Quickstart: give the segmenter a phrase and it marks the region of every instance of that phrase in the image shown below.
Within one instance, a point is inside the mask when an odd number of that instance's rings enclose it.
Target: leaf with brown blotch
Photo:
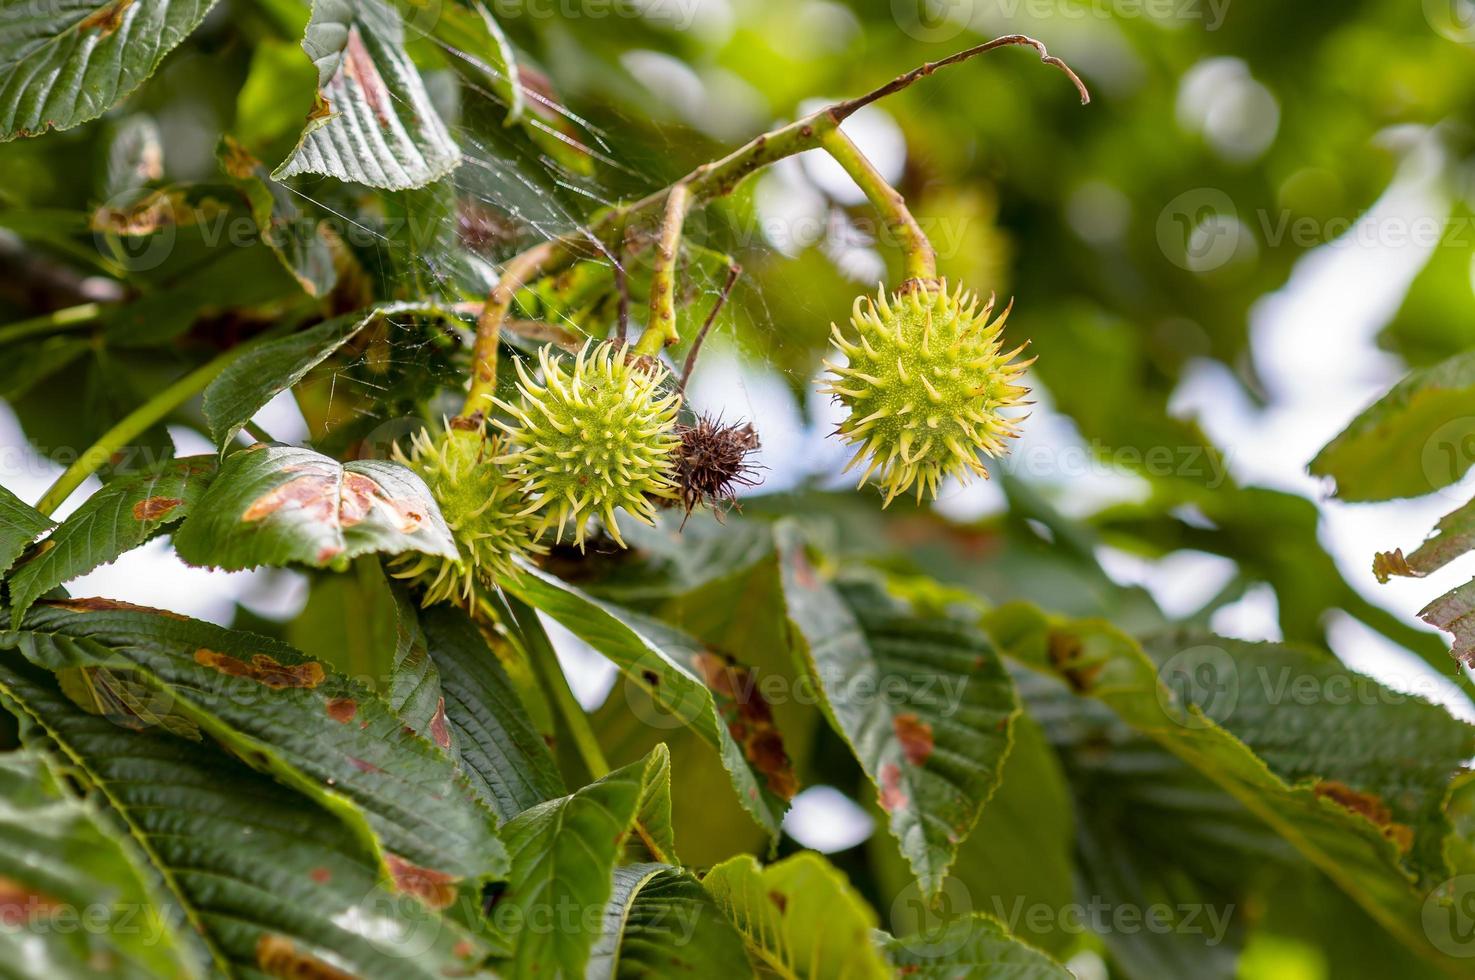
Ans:
[[[260,444],[230,457],[213,485],[175,535],[175,548],[183,559],[194,564],[235,569],[264,565],[304,564],[314,567],[344,568],[351,559],[363,554],[416,552],[455,558],[459,552],[430,492],[419,477],[404,467],[388,461],[354,461],[344,464],[308,449]]]

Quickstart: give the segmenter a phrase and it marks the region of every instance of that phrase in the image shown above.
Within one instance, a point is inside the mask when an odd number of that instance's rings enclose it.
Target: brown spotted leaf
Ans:
[[[737,856],[709,870],[702,883],[745,940],[753,962],[764,968],[764,975],[791,977],[797,980],[878,980],[894,976],[871,940],[878,923],[876,914],[837,869],[817,853],[803,852],[763,868],[751,855]]]
[[[187,935],[167,919],[152,877],[143,867],[141,854],[97,806],[72,792],[60,764],[38,751],[0,753],[0,865],[0,960],[7,976],[30,980],[101,975],[104,964],[109,975],[121,977],[195,977],[204,972]],[[87,915],[86,928],[63,928],[63,916],[84,910]]]
[[[1152,638],[1145,647],[1104,622],[1054,619],[1019,602],[988,613],[984,625],[1009,656],[1063,681],[1078,694],[1106,705],[1127,726],[1152,739],[1222,789],[1291,844],[1395,936],[1416,951],[1437,957],[1419,921],[1429,890],[1448,878],[1446,846],[1451,827],[1443,808],[1448,795],[1475,750],[1475,729],[1420,698],[1391,691],[1347,668],[1329,654],[1283,645],[1246,643],[1184,630]],[[1071,683],[1071,675],[1091,678],[1086,684]]]
[[[213,0],[59,0],[41,5],[21,0],[0,1],[0,125],[0,141],[70,128],[97,117],[140,85],[162,61],[204,18],[213,5]]]
[[[943,616],[923,616],[869,581],[832,585],[811,565],[797,527],[782,523],[777,530],[787,612],[796,629],[796,654],[817,683],[828,719],[843,737],[875,787],[890,828],[926,896],[935,894],[999,781],[1011,743],[1011,724],[1019,709],[1015,688],[995,649],[973,625]]]
[[[1453,638],[1451,654],[1457,661],[1468,666],[1475,665],[1475,580],[1456,588],[1433,601],[1419,613],[1420,618],[1431,625],[1450,634]]]
[[[237,756],[337,814],[366,846],[473,888],[478,879],[505,871],[505,852],[495,834],[493,814],[478,801],[448,755],[426,737],[417,736],[372,690],[277,641],[169,614],[87,599],[34,604],[18,630],[0,633],[0,658],[23,659],[52,672],[98,668],[127,673],[135,693],[149,689],[151,716],[185,719]],[[143,718],[134,712],[119,726],[136,729]]]
[[[379,855],[340,808],[324,807],[270,775],[256,772],[213,740],[187,741],[158,730],[119,729],[112,720],[83,711],[65,697],[49,674],[12,654],[0,655],[0,703],[22,719],[22,738],[65,756],[68,775],[86,789],[108,836],[132,838],[155,892],[144,901],[110,866],[114,858],[98,840],[79,839],[53,874],[43,840],[64,844],[75,828],[61,802],[30,815],[15,807],[20,797],[5,778],[11,756],[0,756],[0,790],[18,825],[0,828],[0,839],[26,846],[30,866],[46,878],[49,893],[94,917],[100,907],[127,910],[114,946],[121,953],[130,942],[150,957],[139,970],[127,959],[105,957],[110,938],[90,926],[55,937],[89,948],[91,960],[38,959],[26,980],[68,977],[170,978],[177,980],[219,976],[350,977],[420,980],[470,975],[490,949],[425,901],[444,899],[429,887],[433,877],[409,881],[409,868]],[[11,971],[37,953],[36,934],[0,928],[0,961]],[[190,954],[186,969],[169,963],[178,938]],[[25,941],[28,955],[21,958],[6,945],[9,940]],[[0,878],[15,874],[0,856]],[[462,898],[473,916],[481,900]]]
[[[460,163],[460,152],[435,108],[412,61],[403,48],[404,30],[399,12],[385,0],[317,0],[301,44],[319,72],[317,107],[309,118],[296,148],[271,175],[275,180],[306,173],[320,174],[388,190],[404,190],[424,186],[450,173]]]
[[[344,464],[308,449],[260,444],[229,456],[218,477],[174,537],[179,556],[192,564],[238,569],[264,565],[302,564],[314,567],[344,568],[353,557],[371,553],[397,554],[411,551],[456,558],[458,550],[426,485],[407,468],[388,461],[354,461]]]
[[[688,635],[663,623],[593,597],[537,567],[526,565],[500,583],[504,591],[526,605],[556,620],[612,662],[650,698],[663,723],[673,727],[685,726],[716,751],[742,806],[765,831],[776,838],[786,802],[768,789],[768,781],[732,734],[716,693],[701,680],[695,658],[703,647]],[[528,642],[547,641],[530,609],[518,609],[517,631]]]
[[[15,572],[11,580],[12,624],[18,623],[33,601],[56,587],[138,547],[185,518],[204,493],[217,469],[214,457],[200,456],[169,461],[153,473],[114,479],[93,494],[55,530]]]

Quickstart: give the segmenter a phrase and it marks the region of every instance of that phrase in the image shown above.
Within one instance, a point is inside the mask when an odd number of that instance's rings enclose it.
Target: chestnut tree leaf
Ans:
[[[326,297],[338,281],[332,242],[324,225],[304,212],[289,189],[271,178],[266,167],[238,142],[226,135],[218,152],[222,167],[241,190],[248,202],[262,240],[309,297]]]
[[[92,494],[42,543],[36,554],[17,569],[11,579],[12,625],[17,625],[31,604],[51,589],[106,563],[143,544],[185,518],[203,494],[215,474],[217,462],[213,456],[198,456],[171,460],[152,473],[114,479]]]
[[[830,584],[810,562],[797,525],[782,522],[776,529],[788,616],[801,640],[794,651],[817,684],[825,714],[850,747],[875,788],[893,833],[928,899],[937,894],[962,842],[968,837],[1000,779],[1011,744],[1011,725],[1020,708],[1013,684],[996,650],[976,626],[944,616],[922,616],[872,583]]]
[[[353,558],[363,554],[416,552],[458,558],[455,542],[428,488],[418,476],[398,463],[375,460],[339,461],[305,448],[259,444],[229,456],[217,477],[175,535],[174,544],[181,558],[193,564],[231,569],[290,564],[343,568]]]
[[[459,749],[463,769],[480,796],[505,820],[547,800],[565,795],[566,789],[547,744],[532,722],[505,671],[476,624],[461,610],[442,603],[419,611],[420,623],[432,664],[439,674],[443,703],[441,720]]]
[[[451,904],[462,885],[473,890],[480,880],[506,871],[506,853],[494,832],[494,815],[479,803],[449,756],[427,738],[408,730],[401,718],[370,689],[277,641],[162,612],[100,599],[67,599],[36,603],[19,628],[0,633],[0,648],[49,671],[100,668],[129,677],[137,689],[155,692],[151,716],[184,718],[239,757],[331,811],[394,872],[404,889],[413,890],[435,907]],[[143,720],[125,716],[124,724]]]
[[[1475,394],[1475,351],[1466,351],[1435,365],[1413,371],[1355,418],[1345,430],[1323,448],[1309,466],[1312,474],[1333,479],[1337,497],[1351,502],[1374,501],[1421,496],[1458,482],[1475,462],[1475,411],[1470,410]]]
[[[740,936],[698,880],[687,870],[659,863],[639,863],[615,868],[612,893],[604,911],[603,924],[584,975],[587,980],[621,980],[700,977],[746,978],[755,976]]]
[[[54,752],[89,792],[89,798],[132,838],[154,884],[151,905],[115,892],[116,900],[136,910],[128,931],[162,955],[171,948],[171,936],[185,937],[191,954],[188,970],[156,968],[143,972],[106,971],[124,977],[284,976],[370,976],[396,980],[427,980],[467,974],[491,949],[447,915],[427,906],[428,890],[384,867],[383,859],[333,812],[242,761],[211,741],[185,741],[157,728],[137,732],[118,727],[111,718],[85,711],[65,697],[52,676],[12,655],[0,656],[0,703],[21,718],[23,740]],[[110,898],[93,880],[75,907],[89,909]],[[83,971],[42,970],[36,977],[97,976],[96,966]],[[95,869],[106,855],[91,848],[73,857]],[[55,834],[54,812],[35,828]],[[159,918],[171,929],[156,929]]]
[[[1099,700],[1131,727],[1153,739],[1207,777],[1281,835],[1410,949],[1439,958],[1419,922],[1428,890],[1446,879],[1444,848],[1450,821],[1441,809],[1457,774],[1475,751],[1475,729],[1421,699],[1388,690],[1327,656],[1296,648],[1242,642],[1178,632],[1155,640],[1148,649],[1104,622],[1053,619],[1030,605],[1016,602],[987,614],[985,627],[1008,655],[1035,669],[1062,679],[1075,693]]]
[[[652,725],[689,728],[716,750],[744,809],[774,838],[787,802],[771,792],[764,777],[733,736],[718,707],[713,691],[701,678],[701,659],[707,652],[701,644],[670,626],[591,596],[539,568],[525,564],[501,582],[503,589],[534,609],[551,617],[613,662],[628,679],[647,694],[653,706]],[[541,628],[534,622],[525,629]]]
[[[1393,576],[1422,578],[1441,568],[1475,548],[1475,499],[1441,518],[1427,540],[1406,556],[1401,549],[1375,554],[1373,564],[1373,572],[1380,582],[1386,583]]]
[[[661,745],[645,758],[615,771],[569,795],[534,806],[505,825],[502,831],[512,863],[506,887],[497,903],[493,921],[505,923],[513,941],[514,957],[500,965],[500,974],[513,978],[546,976],[584,977],[596,933],[587,927],[591,912],[603,912],[612,893],[614,872],[625,837],[636,830],[637,819],[650,800],[666,809],[665,822],[669,826],[669,756]],[[547,922],[549,914],[572,919]]]
[[[0,486],[0,574],[8,571],[14,562],[35,539],[56,525],[53,521],[23,501],[6,488]]]
[[[1012,980],[1072,980],[1074,974],[1042,952],[1014,938],[1000,922],[984,914],[977,912],[948,921],[939,928],[919,934],[899,937],[883,936],[880,941],[886,959],[899,975],[914,980],[959,980],[966,978],[1008,977]]]
[[[404,46],[404,27],[398,10],[384,0],[316,0],[301,44],[319,71],[318,99],[295,149],[270,175],[278,180],[304,173],[321,174],[386,190],[405,190],[424,186],[450,173],[460,163],[461,155]]]
[[[8,925],[0,933],[0,954],[9,975],[28,980],[90,975],[104,962],[113,976],[128,978],[201,975],[188,941],[166,917],[152,877],[141,864],[132,842],[111,823],[102,808],[71,793],[56,761],[41,752],[24,750],[0,753],[0,875]],[[87,928],[44,928],[48,912],[87,910]],[[30,915],[38,915],[42,928],[24,928]]]
[[[404,315],[437,313],[437,306],[417,303],[393,303],[330,319],[305,330],[264,342],[247,351],[225,368],[207,387],[202,396],[202,408],[216,444],[223,447],[276,395],[294,386],[312,370],[380,318]]]
[[[803,852],[765,867],[744,853],[712,868],[701,882],[744,939],[752,962],[763,974],[807,980],[877,980],[894,976],[872,941],[872,932],[877,926],[877,916],[839,871],[816,852]]]
[[[0,143],[21,136],[37,136],[49,130],[64,130],[98,117],[140,85],[156,69],[165,56],[199,25],[213,5],[213,0],[62,0],[42,4],[25,0],[0,0],[0,101]]]

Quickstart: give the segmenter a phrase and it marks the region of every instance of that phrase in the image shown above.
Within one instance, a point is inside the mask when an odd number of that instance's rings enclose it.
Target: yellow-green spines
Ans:
[[[1006,440],[1018,435],[1017,420],[1004,417],[999,410],[1022,404],[1028,389],[1018,383],[1029,362],[1014,362],[1022,347],[1004,353],[1001,336],[1009,309],[991,322],[993,298],[980,308],[976,296],[960,289],[949,294],[945,281],[912,282],[888,299],[883,289],[875,301],[860,296],[853,307],[854,338],[849,340],[837,325],[833,330],[834,346],[847,360],[825,361],[831,375],[823,391],[834,396],[849,412],[836,432],[858,449],[846,470],[869,458],[861,483],[874,476],[886,496],[886,503],[915,486],[919,502],[925,490],[935,496],[942,478],[954,474],[965,482],[973,475],[988,477],[979,454],[998,456],[1006,452]]]
[[[458,562],[438,556],[408,555],[394,567],[395,577],[418,580],[425,585],[424,601],[426,605],[447,600],[466,602],[471,599],[476,579],[492,585],[498,575],[515,575],[513,556],[547,550],[536,542],[536,522],[523,513],[526,504],[516,481],[496,461],[503,453],[503,439],[488,438],[481,426],[457,428],[454,424],[434,439],[423,430],[413,437],[409,458],[397,452],[399,459],[421,476],[431,491],[455,539],[461,558]]]
[[[680,442],[675,433],[679,396],[664,393],[665,370],[655,361],[643,358],[632,359],[610,342],[586,345],[574,360],[571,369],[547,347],[539,351],[541,382],[534,379],[520,361],[516,362],[521,398],[517,405],[497,402],[514,420],[513,424],[497,422],[509,435],[512,444],[505,461],[515,468],[531,501],[526,512],[540,514],[540,530],[556,526],[556,539],[561,539],[566,527],[572,527],[575,541],[582,546],[589,517],[600,516],[608,533],[623,546],[614,513],[620,507],[644,522],[653,523],[655,512],[651,497],[673,498],[676,494],[672,473],[673,452]]]

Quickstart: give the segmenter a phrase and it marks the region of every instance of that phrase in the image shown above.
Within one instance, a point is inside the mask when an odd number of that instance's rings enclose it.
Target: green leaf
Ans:
[[[492,92],[506,107],[504,126],[524,122],[525,101],[522,84],[511,43],[487,7],[479,0],[472,0],[471,10],[456,4],[445,4],[433,8],[435,19],[430,31],[435,38],[445,44],[458,67],[471,73],[487,84]],[[424,5],[411,0],[399,0],[400,6],[410,10],[412,20],[423,14]]]
[[[1475,414],[1469,409],[1475,396],[1475,351],[1466,351],[1431,367],[1416,369],[1360,414],[1333,440],[1327,444],[1309,466],[1313,474],[1334,479],[1336,496],[1347,501],[1374,501],[1420,496],[1458,482],[1475,461]]]
[[[885,936],[880,942],[887,960],[899,975],[922,980],[985,980],[1002,977],[1019,980],[1070,980],[1074,975],[1045,954],[1012,937],[1002,925],[987,915],[975,914],[954,919],[938,932],[900,937]]]
[[[258,444],[229,456],[217,477],[175,535],[174,545],[181,558],[192,564],[233,569],[297,563],[315,567],[344,568],[354,557],[374,553],[398,554],[409,551],[458,558],[455,543],[428,488],[419,477],[401,464],[376,460],[354,460],[345,464],[311,450],[278,445]]]
[[[263,343],[236,359],[206,388],[202,398],[202,408],[216,444],[224,446],[275,396],[297,384],[311,371],[365,329],[383,317],[436,312],[437,308],[425,304],[400,303],[385,305],[328,320],[311,328]]]
[[[337,281],[332,244],[324,227],[320,222],[304,213],[290,191],[279,182],[272,180],[265,166],[238,143],[226,135],[218,153],[223,168],[246,196],[262,240],[274,253],[309,297],[326,297]]]
[[[587,980],[621,980],[706,977],[739,978],[754,976],[742,940],[700,882],[687,871],[655,862],[616,867],[612,893],[605,910],[602,931],[596,942],[584,975]]]
[[[277,180],[304,173],[320,174],[388,190],[403,190],[423,186],[448,174],[460,163],[461,154],[432,103],[421,77],[403,48],[404,32],[399,13],[383,0],[315,0],[302,46],[318,69],[318,100],[296,148],[270,175]]]
[[[1320,794],[1368,818],[1405,852],[1405,865],[1429,886],[1448,876],[1443,846],[1452,826],[1443,810],[1455,777],[1475,753],[1475,728],[1421,698],[1392,691],[1325,654],[1292,646],[1231,640],[1190,629],[1146,637],[1142,646],[1176,694],[1187,694],[1210,719],[1245,743],[1277,776],[1291,784],[1312,784]]]
[[[1426,541],[1405,557],[1401,549],[1375,555],[1372,572],[1384,584],[1393,576],[1422,578],[1443,567],[1475,547],[1475,499],[1439,519],[1433,533]]]
[[[810,697],[788,692],[810,692],[792,656],[793,636],[785,615],[781,578],[770,526],[729,516],[723,526],[709,516],[695,514],[679,532],[682,516],[674,513],[653,529],[633,522],[624,532],[633,552],[619,556],[602,575],[597,560],[585,564],[593,578],[585,587],[602,599],[626,602],[699,641],[708,653],[697,661],[703,681],[713,691],[718,712],[777,802],[787,802],[799,789],[794,763],[806,759],[823,722]],[[637,757],[657,741],[666,740],[678,778],[673,789],[673,811],[687,861],[708,867],[739,851],[760,852],[767,843],[735,794],[725,771],[707,763],[709,749],[696,733],[650,722],[664,714],[635,683],[622,678],[592,719],[608,756],[624,761]]]
[[[444,701],[444,720],[459,747],[463,769],[480,797],[506,821],[546,800],[565,795],[564,784],[546,744],[527,714],[511,682],[477,625],[462,611],[444,604],[421,610],[420,621],[433,665],[439,672]]]
[[[653,723],[670,727],[688,726],[717,751],[745,810],[772,836],[777,836],[784,802],[767,789],[766,782],[733,737],[716,704],[712,690],[698,676],[700,657],[707,652],[702,646],[672,628],[593,597],[538,568],[524,564],[515,577],[504,580],[501,587],[529,605],[553,618],[610,660],[634,683],[647,693],[658,711]]]
[[[1450,655],[1463,664],[1468,665],[1475,662],[1475,580],[1456,588],[1435,600],[1419,612],[1419,617],[1432,626],[1450,633],[1454,640]]]
[[[340,816],[371,848],[382,849],[404,878],[439,892],[463,880],[473,883],[505,869],[505,853],[493,830],[493,815],[477,802],[450,758],[427,740],[416,735],[371,691],[276,641],[161,612],[124,606],[107,600],[76,599],[37,603],[18,630],[0,633],[0,649],[16,649],[30,662],[52,671],[96,667],[123,674],[157,694],[157,714],[184,717],[253,766],[272,775]]]
[[[109,562],[153,538],[187,516],[199,500],[217,470],[215,458],[200,456],[170,461],[154,473],[112,480],[93,494],[51,534],[35,555],[16,571],[11,580],[12,627],[19,624],[24,613],[36,599],[65,582]]]
[[[27,504],[6,488],[0,486],[0,574],[6,572],[32,541],[51,528],[56,526],[54,522]]]
[[[174,926],[162,913],[152,880],[138,864],[131,843],[111,825],[99,808],[68,793],[53,762],[36,751],[0,753],[0,905],[5,911],[5,928],[0,930],[0,956],[13,976],[38,980],[88,975],[105,970],[109,976],[138,978],[199,975]],[[79,920],[87,922],[87,928],[75,928]]]
[[[1019,709],[1013,683],[991,643],[972,625],[942,616],[920,616],[875,585],[859,582],[835,589],[812,567],[796,527],[783,523],[777,528],[788,616],[804,642],[798,653],[817,682],[826,714],[852,750],[877,791],[891,829],[928,899],[939,893],[948,870],[999,781],[1011,743],[1011,724]]]
[[[144,906],[134,928],[162,913],[169,921],[185,921],[200,958],[215,961],[209,975],[339,976],[343,974],[399,980],[429,980],[467,973],[487,950],[456,924],[428,909],[416,889],[404,890],[375,853],[329,812],[207,742],[189,742],[158,732],[129,732],[68,702],[45,673],[12,657],[0,657],[0,700],[26,719],[29,740],[55,746],[105,809],[127,830],[145,857],[161,901],[158,914]],[[151,977],[175,976],[177,971],[157,970]],[[168,933],[141,931],[144,939]]]
[[[38,6],[25,0],[2,0],[0,18],[8,27],[0,35],[0,141],[68,129],[97,117],[134,90],[156,69],[165,56],[199,25],[213,5],[213,0],[75,0]]]
[[[1034,668],[1061,678],[1074,692],[1100,700],[1133,728],[1150,737],[1214,782],[1286,839],[1410,948],[1435,956],[1419,923],[1424,894],[1415,887],[1417,874],[1432,874],[1443,842],[1438,827],[1447,820],[1430,809],[1453,773],[1443,768],[1456,752],[1472,755],[1469,729],[1423,701],[1390,692],[1326,659],[1283,648],[1258,648],[1221,639],[1179,651],[1158,664],[1128,637],[1103,623],[1052,620],[1030,606],[1015,604],[990,613],[985,624],[1004,651]],[[1389,738],[1387,717],[1398,717],[1399,738]],[[1364,694],[1373,697],[1372,705],[1351,704]],[[1229,650],[1250,658],[1241,666]]]
[[[1067,774],[1071,797],[1064,804],[1077,813],[1074,867],[1083,903],[1078,923],[1064,913],[1073,898],[1052,906],[1051,925],[1069,930],[1083,925],[1094,930],[1128,977],[1191,975],[1209,980],[1228,980],[1236,975],[1237,958],[1250,924],[1245,909],[1253,907],[1269,874],[1307,866],[1291,845],[1215,783],[1159,743],[1131,728],[1101,702],[1075,695],[1056,678],[1021,670],[1018,682],[1029,716],[1038,720],[1051,743],[1047,748]],[[1030,930],[1034,910],[1023,906],[991,909],[1015,931]],[[1115,911],[1127,907],[1154,921],[1155,928],[1118,928]]]
[[[875,914],[837,869],[816,853],[803,852],[763,868],[750,855],[739,855],[713,868],[703,879],[703,884],[745,940],[751,960],[764,974],[799,980],[886,978],[893,976],[870,938],[877,924]]]
[[[568,796],[542,803],[519,815],[502,828],[511,861],[508,882],[493,911],[494,922],[514,940],[514,955],[500,967],[503,974],[513,978],[539,976],[583,977],[600,919],[612,893],[612,876],[626,835],[631,832],[649,791],[668,775],[668,756],[661,746],[645,759],[615,771]]]
[[[1026,710],[1014,721],[1012,746],[1005,763],[999,788],[986,806],[972,834],[961,845],[937,907],[955,913],[977,908],[1005,921],[1016,935],[1054,955],[1065,955],[1077,940],[1070,924],[1054,916],[1042,918],[1027,914],[1032,908],[1064,909],[1076,901],[1075,806],[1060,760],[1035,719],[1036,705],[1026,702]],[[865,846],[882,895],[894,895],[891,928],[899,932],[929,931],[943,924],[920,898],[920,891],[907,864],[888,835],[873,834]]]

